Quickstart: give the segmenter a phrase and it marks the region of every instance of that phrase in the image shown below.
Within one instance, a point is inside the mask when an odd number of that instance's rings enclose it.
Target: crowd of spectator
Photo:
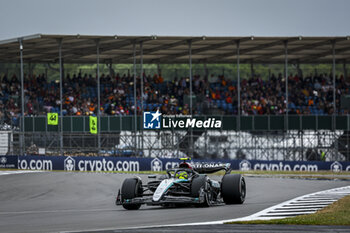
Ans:
[[[161,74],[149,75],[143,74],[144,92],[141,97],[141,78],[137,76],[137,112],[141,115],[141,105],[145,111],[158,109],[164,114],[190,114],[189,103],[190,81],[188,77],[175,78],[171,80],[164,79]],[[321,115],[333,113],[333,85],[331,75],[321,74],[303,77],[292,75],[288,77],[289,114],[302,114],[306,115],[315,114]],[[285,78],[281,74],[265,79],[259,76],[241,79],[241,115],[260,115],[265,114],[280,115],[286,113],[285,84]],[[223,114],[234,115],[238,113],[237,105],[237,81],[222,75],[217,76],[213,75],[206,77],[195,75],[192,82],[193,96],[193,115],[208,114]],[[80,74],[67,74],[63,80],[63,115],[95,115],[97,111],[97,99],[96,76],[78,73]],[[101,115],[134,115],[134,79],[132,75],[123,74],[109,75],[102,74],[100,79],[101,87]],[[40,75],[25,75],[24,79],[25,107],[25,115],[43,115],[49,112],[60,112],[59,81],[49,81],[45,74]],[[0,96],[0,120],[16,122],[21,112],[21,89],[19,77],[4,75],[1,77]],[[336,78],[336,105],[338,114],[348,114],[347,110],[340,109],[340,97],[349,93],[349,81],[344,77],[340,76]]]

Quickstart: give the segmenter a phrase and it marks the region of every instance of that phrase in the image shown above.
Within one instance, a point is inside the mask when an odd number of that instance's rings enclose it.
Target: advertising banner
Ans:
[[[47,113],[47,124],[50,125],[58,125],[58,113]]]
[[[17,167],[18,161],[18,156],[0,156],[0,169],[15,169],[19,167]]]
[[[98,129],[97,128],[97,117],[91,116],[89,117],[89,121],[90,133],[93,134],[97,134],[98,130],[97,132]]]
[[[78,171],[93,171],[102,172],[125,171],[153,171],[157,172],[172,168],[176,168],[181,162],[179,159],[159,158],[108,157],[95,157],[47,156],[2,156],[0,162],[1,166],[15,166],[17,162],[19,169],[40,170],[55,170]],[[223,164],[230,163],[233,170],[239,170],[243,171],[256,170],[281,171],[315,171],[326,170],[335,172],[346,171],[350,171],[350,162],[344,162],[298,161],[276,161],[254,160],[193,160],[189,162],[194,166],[199,165],[211,167]]]

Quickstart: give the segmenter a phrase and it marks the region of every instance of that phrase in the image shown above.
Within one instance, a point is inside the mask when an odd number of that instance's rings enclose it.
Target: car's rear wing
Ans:
[[[217,172],[223,170],[225,170],[225,174],[229,174],[230,173],[232,169],[230,168],[231,164],[227,163],[228,164],[220,164],[216,165],[206,164],[197,164],[193,166],[193,169],[200,174],[208,174]]]

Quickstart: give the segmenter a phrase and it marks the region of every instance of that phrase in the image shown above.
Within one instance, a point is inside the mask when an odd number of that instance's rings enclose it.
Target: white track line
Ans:
[[[24,170],[17,170],[13,171],[0,171],[0,176],[3,175],[11,175],[18,174],[31,173],[35,173],[42,172],[44,171],[40,171]]]
[[[350,194],[350,186],[346,186],[344,187],[338,188],[322,191],[301,196],[266,209],[247,217],[225,221],[223,222],[244,221],[256,220],[267,219],[277,219],[284,217],[289,214],[292,215],[299,213],[294,210],[290,207],[295,207],[302,208],[306,211],[302,213],[314,213],[318,210],[329,205],[343,197]],[[310,198],[314,198],[312,201],[308,200]],[[320,200],[315,199],[320,196]],[[332,199],[324,200],[326,198],[330,198]],[[307,209],[310,212],[306,212]]]
[[[19,214],[30,214],[47,213],[73,213],[78,212],[76,213],[83,212],[100,212],[111,211],[115,211],[115,209],[86,209],[81,210],[77,209],[76,210],[72,209],[74,210],[52,210],[34,211],[24,211],[6,212],[0,212],[0,215],[4,215]]]
[[[120,230],[134,229],[153,228],[168,227],[185,226],[202,225],[206,225],[223,224],[229,222],[245,221],[258,220],[262,220],[281,219],[294,216],[314,213],[318,210],[323,208],[329,205],[331,203],[313,204],[307,203],[306,205],[301,203],[299,207],[304,207],[303,211],[299,212],[295,210],[291,210],[290,212],[277,213],[286,206],[293,206],[292,202],[296,202],[301,201],[307,198],[320,196],[321,199],[325,197],[331,197],[333,202],[347,195],[350,195],[350,186],[343,186],[345,187],[336,188],[304,195],[279,204],[268,208],[257,213],[249,216],[240,218],[224,220],[204,222],[177,224],[160,225],[142,226],[134,227],[118,228],[90,229],[88,231],[93,232]],[[60,233],[73,232],[84,232],[88,230],[84,230],[70,231],[63,231]]]

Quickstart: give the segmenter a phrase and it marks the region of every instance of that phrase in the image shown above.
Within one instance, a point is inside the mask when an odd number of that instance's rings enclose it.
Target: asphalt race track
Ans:
[[[63,172],[44,172],[40,173],[31,173],[7,175],[0,176],[0,232],[48,232],[120,229],[157,225],[212,221],[248,216],[266,208],[301,195],[332,188],[350,185],[350,181],[303,180],[299,179],[246,177],[247,189],[247,196],[246,201],[243,205],[217,206],[206,208],[168,208],[148,206],[142,206],[140,210],[134,211],[128,211],[119,206],[114,205],[116,192],[124,179],[133,175],[129,174],[118,174]],[[146,175],[139,175],[146,180]]]

